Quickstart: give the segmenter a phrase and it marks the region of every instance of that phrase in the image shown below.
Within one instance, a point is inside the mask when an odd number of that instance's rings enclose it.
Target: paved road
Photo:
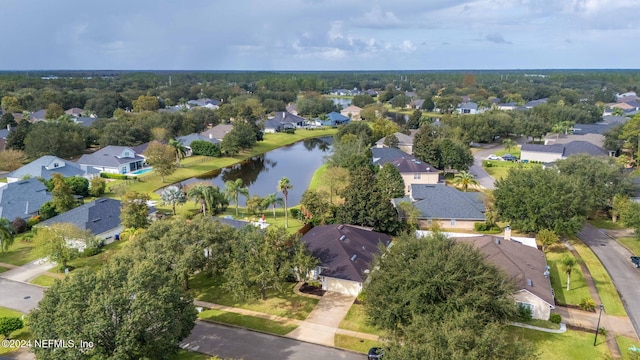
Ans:
[[[640,296],[640,269],[637,269],[630,260],[631,253],[616,241],[608,236],[603,232],[590,224],[586,223],[578,236],[583,242],[588,245],[600,260],[608,272],[623,301],[625,308],[637,334],[640,334]]]
[[[480,184],[483,187],[487,189],[494,189],[494,184],[495,180],[486,172],[482,166],[482,161],[489,155],[502,148],[500,147],[490,147],[492,148],[482,149],[478,151],[473,154],[474,158],[474,164],[469,168],[469,172],[474,175],[476,179]]]
[[[43,288],[38,286],[2,278],[0,278],[0,307],[4,307],[16,310],[24,313],[28,313],[32,309],[36,307],[39,301],[43,298],[44,290]]]
[[[229,357],[247,360],[257,359],[276,360],[286,359],[291,360],[314,360],[335,359],[362,360],[366,355],[299,341],[287,338],[260,333],[238,328],[198,321],[190,336],[184,340],[181,346],[186,349],[200,352],[225,358]]]

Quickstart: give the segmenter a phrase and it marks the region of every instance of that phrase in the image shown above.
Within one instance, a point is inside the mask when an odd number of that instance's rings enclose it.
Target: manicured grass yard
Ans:
[[[375,347],[381,347],[384,345],[377,341],[368,340],[341,334],[336,334],[334,340],[335,347],[346,349],[366,354],[370,348]]]
[[[594,226],[598,228],[612,230],[620,230],[625,228],[625,226],[619,221],[615,223],[614,224],[610,218],[599,218],[597,219],[592,219],[588,220],[589,223]]]
[[[621,316],[626,316],[626,312],[620,298],[610,277],[600,261],[591,250],[585,244],[580,241],[573,241],[572,243],[577,252],[579,253],[587,266],[593,278],[594,282],[605,308],[605,312],[610,315]]]
[[[523,163],[512,162],[508,161],[492,160],[483,160],[483,167],[487,172],[491,176],[497,180],[504,178],[508,175],[509,169],[513,168],[518,169],[524,169],[528,168],[541,167],[541,164]]]
[[[10,269],[4,267],[0,267],[0,273],[4,272]]]
[[[566,289],[567,279],[567,275],[562,264],[562,258],[566,255],[571,255],[571,253],[563,244],[557,244],[548,248],[546,253],[547,263],[550,267],[550,274],[551,284],[554,291],[557,301],[564,304],[577,305],[585,298],[591,298],[589,291],[579,266],[575,266],[572,271],[571,278],[571,284],[569,292]]]
[[[622,359],[627,360],[635,360],[640,359],[640,342],[631,339],[623,336],[617,336],[616,341],[620,350],[622,357]],[[629,349],[634,347],[639,350],[637,352]]]
[[[22,340],[31,338],[31,335],[29,331],[28,326],[25,318],[25,326],[24,328],[14,332],[11,335],[11,339],[15,339]],[[22,317],[23,314],[17,311],[1,307],[0,308],[0,317]],[[14,349],[0,346],[0,355],[7,354],[17,349]],[[0,335],[0,339],[4,339],[4,335]]]
[[[380,329],[368,323],[363,304],[353,304],[347,314],[343,320],[340,324],[339,328],[358,332],[374,334],[379,336],[383,336],[383,331]]]
[[[618,238],[617,241],[619,242],[629,249],[633,254],[637,256],[640,255],[640,240],[634,237],[625,237],[621,238]]]
[[[212,309],[203,311],[198,316],[200,319],[209,321],[235,325],[242,327],[264,332],[279,335],[284,335],[290,332],[296,328],[296,325],[250,316],[218,310]]]
[[[33,284],[41,286],[48,287],[52,286],[54,283],[58,278],[51,276],[43,274],[30,281]]]
[[[516,145],[518,146],[512,147],[508,150],[507,149],[497,150],[495,153],[495,155],[500,156],[502,156],[506,154],[510,154],[519,158],[521,157],[521,145]]]
[[[220,276],[208,277],[205,273],[200,273],[191,278],[190,282],[191,292],[195,299],[222,305],[241,308],[293,319],[304,320],[317,304],[318,300],[297,295],[293,291],[294,283],[287,284],[283,292],[277,292],[274,290],[267,290],[267,300],[251,300],[240,302],[234,299],[231,293],[224,290],[221,286],[223,280]]]
[[[603,337],[599,337],[597,346],[593,347],[594,334],[585,332],[569,330],[561,334],[556,334],[533,330],[516,327],[511,327],[510,332],[514,337],[529,339],[535,343],[538,351],[540,360],[572,360],[595,359],[607,359],[611,358],[608,348]]]
[[[2,262],[14,265],[20,266],[37,259],[37,255],[36,255],[31,251],[34,245],[32,242],[23,240],[24,234],[16,237],[12,246],[8,250],[3,253],[0,253],[0,262]]]

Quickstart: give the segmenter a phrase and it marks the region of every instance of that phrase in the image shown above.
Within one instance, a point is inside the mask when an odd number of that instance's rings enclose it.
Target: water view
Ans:
[[[323,163],[325,158],[330,152],[332,137],[323,137],[304,140],[289,146],[282,147],[252,158],[230,167],[213,171],[197,178],[193,178],[183,181],[183,185],[192,184],[198,182],[210,182],[224,190],[225,181],[241,178],[249,190],[250,195],[258,195],[262,197],[277,191],[277,183],[283,177],[289,178],[293,187],[288,196],[288,206],[294,206],[299,204],[302,195],[307,188],[314,173]],[[246,199],[240,196],[240,207],[245,205]]]
[[[352,101],[351,99],[347,98],[331,97],[329,97],[327,98],[333,101],[335,105],[340,105],[342,108],[343,109],[351,105]]]

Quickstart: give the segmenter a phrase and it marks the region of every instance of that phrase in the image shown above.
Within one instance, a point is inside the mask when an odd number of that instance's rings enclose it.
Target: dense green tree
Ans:
[[[58,104],[56,103],[49,103],[47,107],[46,106],[46,111],[45,118],[48,120],[55,120],[64,115],[65,115],[64,109]]]
[[[93,342],[93,349],[81,348],[77,342],[75,347],[53,348],[37,347],[35,352],[38,359],[85,359],[100,358],[137,359],[141,358],[172,359],[179,349],[179,342],[188,336],[193,327],[197,314],[190,294],[181,289],[178,279],[171,273],[149,261],[137,261],[130,257],[119,257],[109,260],[97,273],[87,269],[78,270],[77,274],[57,282],[49,288],[37,309],[31,312],[29,326],[34,337],[40,339],[80,339]]]
[[[162,190],[161,195],[161,200],[163,205],[171,205],[173,215],[176,215],[176,205],[186,203],[186,194],[182,189],[177,186],[172,185],[167,187]]]
[[[214,157],[220,157],[221,153],[219,145],[208,142],[208,141],[197,140],[192,142],[191,142],[190,146],[194,155],[200,155]]]
[[[203,215],[207,215],[207,208],[212,215],[219,209],[223,212],[229,203],[225,195],[217,186],[213,186],[202,183],[198,183],[189,188],[187,192],[187,197],[200,205]]]
[[[124,194],[121,204],[121,214],[120,216],[122,225],[126,228],[139,229],[148,227],[149,223],[149,208],[147,204],[150,199],[149,195],[132,191],[130,191]]]
[[[38,216],[39,215],[41,220],[47,220],[59,214],[56,210],[55,206],[52,201],[49,201],[44,203],[41,207],[38,212]]]
[[[316,93],[307,93],[302,96],[299,99],[296,103],[298,113],[303,116],[316,117],[322,114],[326,114],[336,110],[336,107],[331,99],[327,99]]]
[[[403,178],[397,168],[391,163],[385,163],[376,175],[376,184],[383,195],[389,199],[403,197],[405,193],[405,186]]]
[[[22,112],[22,108],[18,100],[15,96],[3,96],[0,102],[0,110],[1,108],[3,113],[17,113]]]
[[[242,195],[246,198],[250,197],[249,196],[249,190],[244,184],[242,179],[240,178],[234,180],[229,180],[225,182],[225,187],[224,192],[228,200],[235,203],[236,213],[236,217],[238,216],[239,196]]]
[[[326,199],[326,193],[319,193],[319,191],[307,189],[302,196],[300,204],[303,209],[306,216],[311,219],[312,222],[318,224],[324,224],[331,223],[334,218],[334,209],[331,202]]]
[[[80,196],[85,197],[89,195],[89,180],[83,177],[77,176],[73,176],[64,178],[65,183],[68,185],[71,190],[73,195],[77,195]]]
[[[509,221],[513,228],[528,232],[537,232],[543,229],[549,229],[560,235],[571,235],[576,233],[582,226],[588,211],[588,196],[576,181],[569,181],[554,169],[530,168],[532,169],[511,169],[506,177],[496,181],[494,195],[494,205],[499,216],[505,221]]]
[[[15,120],[15,118],[12,113],[4,113],[0,118],[0,129],[6,129],[8,125],[10,127],[14,127],[18,124]]]
[[[357,106],[361,108],[363,108],[367,105],[375,103],[375,101],[371,95],[365,94],[361,94],[359,95],[355,95],[352,100],[352,105]]]
[[[287,208],[288,210],[287,204],[289,191],[294,188],[290,181],[287,177],[282,177],[279,181],[277,185],[277,191],[282,192],[284,201],[285,224],[285,228],[288,228],[288,213]]]
[[[263,200],[260,196],[256,195],[247,198],[246,205],[247,212],[251,214],[256,215],[263,211],[264,210],[263,205]]]
[[[86,131],[78,124],[63,122],[39,122],[32,125],[29,132],[24,139],[24,151],[32,158],[38,158],[44,155],[53,155],[64,158],[68,158],[80,155],[86,147]]]
[[[152,111],[157,111],[159,107],[159,103],[157,98],[153,96],[140,95],[136,100],[133,100],[133,112]]]
[[[232,130],[225,135],[220,144],[221,151],[229,155],[233,155],[243,150],[251,149],[255,144],[257,140],[256,129],[251,125],[243,121],[237,121],[234,125]]]
[[[550,246],[555,244],[559,242],[559,237],[553,230],[543,229],[536,234],[536,241],[542,245],[542,248],[543,252]]]
[[[19,150],[5,150],[0,152],[0,171],[13,171],[23,166],[27,159],[27,155],[23,151]]]
[[[177,167],[175,153],[173,146],[163,144],[155,141],[150,143],[146,150],[143,152],[147,163],[153,167],[155,172],[161,175],[163,184],[166,176],[174,173]]]
[[[25,150],[25,139],[32,129],[32,125],[30,121],[20,121],[17,127],[8,134],[6,142],[6,146],[8,149],[19,150]]]
[[[378,139],[374,139],[373,135],[373,131],[371,127],[367,124],[362,122],[350,122],[348,125],[342,126],[334,136],[334,139],[336,142],[341,140],[343,136],[350,134],[354,135],[366,146],[371,144]]]
[[[71,245],[68,241],[81,241],[88,245],[93,241],[94,236],[90,231],[81,229],[70,223],[56,223],[46,227],[37,227],[32,241],[35,245],[35,251],[39,256],[46,257],[60,264],[63,269],[67,267],[67,263],[71,260],[79,256],[79,249]]]
[[[419,142],[420,147],[414,150],[414,154],[420,159],[439,169],[443,169],[445,173],[452,170],[462,171],[467,170],[472,165],[474,160],[470,150],[469,146],[457,141],[452,140],[448,138],[435,138],[424,142]]]
[[[388,119],[380,119],[373,120],[373,124],[371,126],[373,132],[372,135],[373,140],[377,141],[378,140],[386,137],[400,131],[398,124]]]
[[[354,134],[347,134],[334,141],[331,154],[327,159],[330,167],[335,167],[344,168],[350,170],[360,167],[371,165],[370,147],[363,139]]]
[[[55,173],[52,176],[51,181],[53,185],[53,190],[51,191],[52,199],[52,203],[55,208],[57,213],[62,213],[67,211],[73,208],[77,204],[73,196],[73,190],[62,175]]]
[[[100,197],[105,194],[106,186],[106,182],[103,178],[97,177],[95,177],[90,180],[90,184],[89,191],[90,195],[94,197]]]
[[[8,219],[4,218],[0,218],[0,249],[3,253],[7,250],[13,245],[14,239],[15,230],[12,224]]]
[[[333,203],[333,195],[339,194],[342,190],[347,185],[349,177],[349,172],[347,169],[335,166],[330,166],[329,163],[326,170],[322,173],[321,178],[324,185],[329,187],[329,200],[332,205]]]
[[[394,97],[391,101],[391,105],[396,108],[403,108],[407,106],[411,101],[411,98],[403,94],[399,94]]]
[[[22,329],[24,326],[23,320],[19,317],[0,317],[0,334],[4,336],[5,339],[9,339],[12,332]]]

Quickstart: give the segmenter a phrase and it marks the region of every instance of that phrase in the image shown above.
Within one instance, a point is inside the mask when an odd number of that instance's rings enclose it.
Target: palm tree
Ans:
[[[176,204],[182,204],[186,202],[186,196],[183,190],[177,186],[167,186],[161,193],[161,200],[164,205],[171,204],[172,208],[173,215],[176,215]]]
[[[211,186],[203,184],[197,184],[192,187],[188,190],[187,197],[192,200],[201,205],[202,214],[206,216],[206,209],[207,207],[206,200],[208,196],[209,188]]]
[[[187,153],[187,149],[184,145],[181,140],[171,139],[173,140],[169,140],[169,145],[174,148],[175,153],[176,157],[176,162],[179,167],[180,164],[180,159],[184,158],[185,157]]]
[[[4,218],[0,218],[0,248],[3,254],[5,250],[6,250],[13,244],[14,240],[14,231],[13,227],[11,223],[8,219]]]
[[[476,180],[472,174],[467,171],[462,171],[454,176],[454,178],[452,181],[453,184],[462,188],[464,192],[467,192],[468,188],[470,185],[475,186],[479,185],[478,181]]]
[[[625,114],[624,110],[623,109],[619,107],[615,107],[612,112],[612,115],[615,116],[624,116]]]
[[[516,142],[513,140],[509,138],[505,139],[504,139],[502,143],[507,151],[510,151],[511,148],[516,146]]]
[[[571,290],[570,289],[570,283],[571,273],[573,268],[577,263],[576,259],[574,257],[567,255],[565,255],[562,260],[562,263],[564,267],[564,269],[568,277],[567,282],[567,291]]]
[[[273,213],[274,219],[276,218],[276,214],[275,210],[277,205],[281,205],[284,203],[283,198],[277,196],[277,192],[270,194],[263,198],[263,202],[262,206],[266,209],[270,206],[274,207],[273,208]]]
[[[230,180],[225,182],[225,192],[227,197],[230,201],[234,201],[236,206],[236,218],[238,215],[238,211],[239,195],[243,195],[247,198],[249,197],[249,193],[248,188],[243,186],[243,181],[240,177],[234,181]]]
[[[288,193],[293,187],[291,184],[289,179],[285,177],[282,177],[278,183],[277,188],[277,190],[282,192],[283,193],[284,201],[285,223],[285,228],[288,228],[288,220],[287,205]]]

